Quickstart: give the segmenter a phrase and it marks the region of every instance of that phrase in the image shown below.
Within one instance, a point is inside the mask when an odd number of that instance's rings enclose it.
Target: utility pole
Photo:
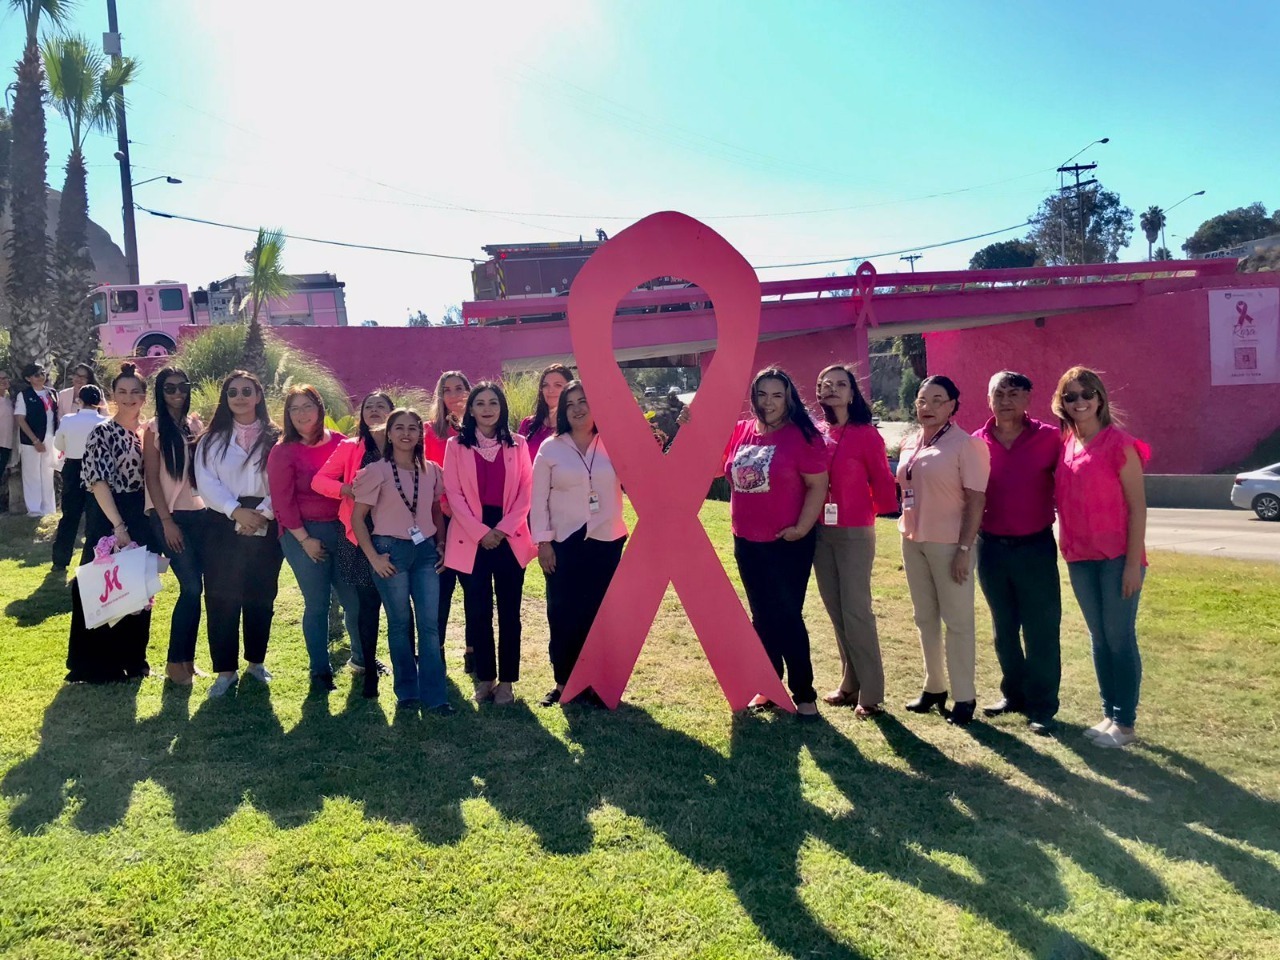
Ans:
[[[923,254],[909,254],[911,255],[900,256],[899,260],[904,260],[910,262],[911,272],[915,273],[915,262],[923,257]]]
[[[136,285],[140,282],[134,205],[132,189],[130,156],[123,91],[116,93],[115,109],[118,144],[118,149],[115,155],[120,166],[125,255],[126,266],[130,284]],[[117,17],[116,0],[107,0],[108,31],[103,38],[104,51],[110,55],[114,66],[118,67],[122,59],[122,50]]]
[[[1089,164],[1076,164],[1060,166],[1057,171],[1061,174],[1073,174],[1075,178],[1074,188],[1068,185],[1059,189],[1062,194],[1071,189],[1075,190],[1080,219],[1081,263],[1085,262],[1086,236],[1086,224],[1082,188],[1098,183],[1096,178],[1081,182],[1081,173],[1096,169],[1098,164],[1094,162]],[[1065,245],[1062,257],[1065,261]]]

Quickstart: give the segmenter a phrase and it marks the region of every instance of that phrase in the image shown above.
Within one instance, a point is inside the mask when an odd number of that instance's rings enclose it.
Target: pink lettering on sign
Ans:
[[[99,603],[105,603],[113,592],[122,590],[119,574],[119,567],[116,565],[104,572],[104,591],[99,598]]]
[[[731,707],[742,710],[757,693],[792,711],[795,707],[774,670],[697,516],[710,481],[720,471],[723,446],[739,416],[750,379],[760,320],[760,285],[753,269],[733,247],[709,227],[680,213],[665,212],[648,216],[603,244],[583,267],[569,292],[568,317],[574,353],[594,417],[619,477],[637,513],[636,526],[563,695],[566,702],[590,687],[612,709],[620,700],[669,582],[673,585]],[[679,277],[696,283],[714,305],[718,338],[716,352],[697,393],[690,418],[665,456],[658,447],[615,360],[612,343],[613,318],[620,298],[657,275]]]

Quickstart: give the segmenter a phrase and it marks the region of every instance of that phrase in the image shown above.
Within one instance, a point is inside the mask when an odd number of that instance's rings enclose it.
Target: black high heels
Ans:
[[[939,693],[931,693],[923,690],[920,697],[905,704],[905,708],[909,711],[922,714],[927,713],[936,706],[945,716],[945,706],[948,695],[947,690]]]
[[[956,702],[947,717],[948,722],[956,726],[962,727],[968,725],[974,718],[976,707],[976,700],[964,702]]]

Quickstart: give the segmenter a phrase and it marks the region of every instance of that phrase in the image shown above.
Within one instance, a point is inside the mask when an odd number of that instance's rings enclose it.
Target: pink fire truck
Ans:
[[[236,321],[235,306],[247,296],[248,278],[238,276],[216,281],[191,293],[186,283],[168,282],[140,285],[102,285],[92,290],[92,307],[99,326],[99,339],[105,355],[113,357],[157,357],[172,354],[185,330]],[[293,276],[293,291],[289,296],[265,303],[259,320],[272,326],[347,326],[344,286],[333,274],[305,274]]]

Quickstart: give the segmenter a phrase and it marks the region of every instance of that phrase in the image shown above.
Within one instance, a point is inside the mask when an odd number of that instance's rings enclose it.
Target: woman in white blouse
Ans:
[[[241,370],[230,373],[223,382],[218,405],[197,447],[195,459],[196,487],[208,511],[205,533],[205,606],[212,665],[218,674],[208,696],[222,696],[236,684],[240,650],[240,625],[243,618],[246,674],[268,683],[272,677],[264,665],[283,555],[270,504],[266,466],[268,454],[280,435],[280,430],[270,419],[261,382],[253,374]]]
[[[620,560],[628,532],[622,516],[622,488],[599,435],[581,381],[567,383],[559,399],[556,415],[556,435],[542,444],[534,461],[533,493],[530,517],[532,534],[538,545],[538,559],[547,581],[547,610],[550,632],[549,649],[556,686],[542,698],[543,707],[558,703]]]

